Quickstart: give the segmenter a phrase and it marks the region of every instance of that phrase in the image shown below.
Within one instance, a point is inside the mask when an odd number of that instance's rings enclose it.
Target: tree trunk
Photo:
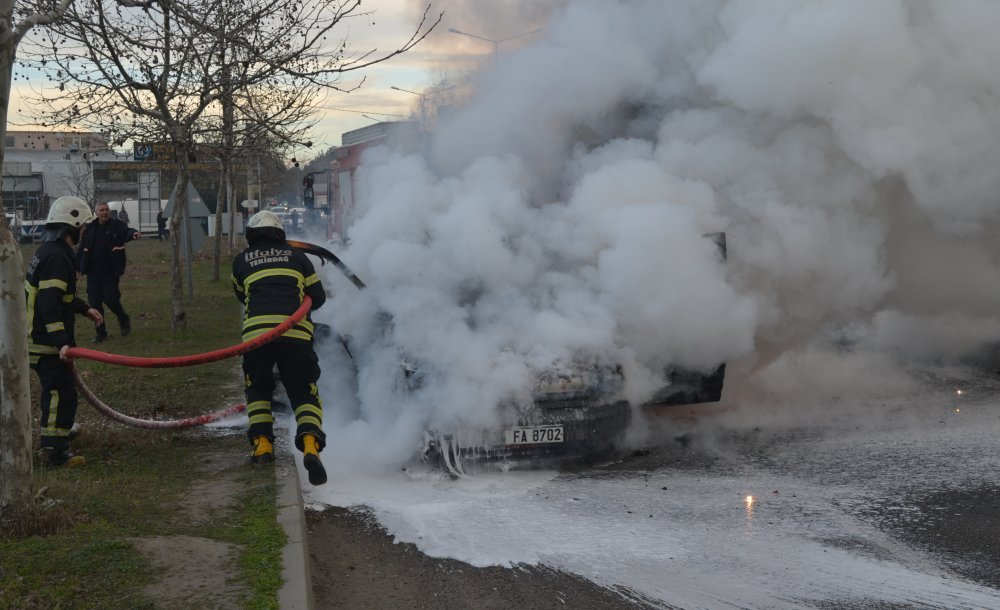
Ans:
[[[229,257],[232,258],[235,252],[238,250],[237,243],[236,215],[242,213],[239,207],[236,203],[233,172],[231,166],[227,176],[226,187],[226,192],[229,210],[231,211],[229,221],[230,229],[228,242],[229,246]]]
[[[225,188],[225,171],[220,169],[220,182],[217,194],[217,198],[216,211],[213,218],[215,240],[213,246],[213,255],[212,282],[220,282],[220,269],[222,238],[222,219]]]
[[[27,318],[23,284],[24,274],[20,245],[3,218],[0,222],[0,532],[25,532],[33,528],[36,518],[32,461],[31,408],[27,340]],[[0,44],[0,142],[6,133],[8,104],[10,96],[14,51],[13,41],[9,36],[11,3],[5,0],[0,5],[0,12],[7,23],[8,36]],[[0,168],[3,164],[4,152],[0,147]],[[0,213],[4,210],[0,200]]]
[[[174,205],[170,220],[170,235],[172,255],[171,276],[171,327],[174,331],[186,327],[186,313],[184,305],[183,282],[183,274],[184,270],[182,248],[184,247],[181,227],[187,216],[187,189],[189,178],[188,146],[181,144],[179,138],[175,140],[177,151],[178,172],[175,184],[175,194]],[[187,260],[189,266],[193,261]]]
[[[32,466],[32,424],[26,327],[27,323],[23,284],[23,268],[20,247],[4,220],[0,226],[0,531],[12,530],[22,532],[31,529],[35,520],[34,485]]]

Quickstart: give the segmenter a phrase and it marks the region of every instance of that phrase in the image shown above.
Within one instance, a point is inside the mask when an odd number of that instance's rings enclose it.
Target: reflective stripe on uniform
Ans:
[[[297,419],[308,414],[313,414],[318,420],[322,420],[322,410],[320,406],[312,404],[306,403],[295,408],[295,415]]]
[[[66,281],[58,279],[49,279],[40,281],[38,286],[38,290],[53,288],[58,288],[65,292],[68,291],[68,284]]]
[[[243,328],[245,331],[250,327],[258,325],[267,325],[273,327],[279,325],[287,320],[289,316],[277,315],[262,315],[249,318],[244,321]],[[296,324],[293,328],[298,328],[310,332],[314,330],[313,324],[305,319]]]
[[[58,418],[60,399],[58,390],[52,390],[50,393],[50,400],[48,410],[48,416],[47,420],[41,422],[41,436],[68,436],[70,430],[58,428],[56,425]]]
[[[246,279],[244,283],[244,287],[248,287],[254,282],[266,277],[291,277],[295,279],[300,288],[304,285],[305,279],[301,273],[293,269],[287,268],[276,268],[274,269],[266,269],[250,274]]]
[[[59,353],[59,348],[55,346],[41,345],[33,343],[29,341],[28,349],[30,354],[39,355],[51,355]]]
[[[270,412],[261,413],[248,417],[248,422],[250,426],[257,424],[273,424],[274,420],[273,416]]]
[[[24,282],[27,298],[27,325],[29,336],[29,344],[30,342],[30,335],[34,326],[33,322],[38,289],[26,280]]]
[[[46,324],[46,328],[47,332],[55,332],[61,330],[65,330],[65,326],[64,322],[60,321]]]
[[[271,406],[270,401],[253,401],[247,405],[247,413],[250,414],[258,410],[270,410]]]
[[[270,401],[255,401],[248,404],[247,409],[249,424],[251,425],[264,423],[265,424],[273,424],[274,420],[271,410],[271,405]]]
[[[312,335],[306,332],[292,329],[280,336],[284,338],[293,338],[308,341],[312,341]],[[261,328],[245,332],[241,335],[244,342],[264,334],[272,329],[274,327],[269,327],[267,328]]]
[[[243,285],[239,283],[235,275],[231,275],[231,280],[234,286],[240,293],[245,294],[245,290]]]
[[[308,424],[313,424],[318,428],[322,429],[322,420],[311,415],[307,415],[303,416],[296,416],[296,425],[301,426]]]

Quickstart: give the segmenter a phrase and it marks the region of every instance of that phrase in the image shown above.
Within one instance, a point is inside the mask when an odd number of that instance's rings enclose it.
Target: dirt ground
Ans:
[[[321,512],[306,511],[308,545],[315,606],[317,610],[337,608],[364,609],[433,608],[437,610],[548,609],[564,607],[585,610],[628,610],[652,608],[631,592],[605,589],[581,577],[542,567],[526,566],[477,568],[456,560],[429,558],[410,543],[397,543],[368,513],[340,508],[329,508]]]
[[[164,610],[187,609],[239,610],[244,592],[232,579],[238,570],[236,562],[240,549],[236,546],[208,538],[180,535],[137,538],[132,540],[137,549],[152,562],[159,577],[143,591],[147,599],[157,600],[155,608]],[[193,465],[192,474],[197,479],[181,504],[182,508],[177,518],[193,524],[208,523],[219,516],[232,513],[234,502],[241,490],[237,477],[242,469],[246,467],[242,452],[236,452],[231,434],[219,451],[201,455],[199,464]]]

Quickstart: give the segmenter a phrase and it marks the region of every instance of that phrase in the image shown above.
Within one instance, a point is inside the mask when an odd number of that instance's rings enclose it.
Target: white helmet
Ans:
[[[83,199],[73,196],[64,196],[58,198],[51,204],[48,215],[46,219],[46,224],[58,223],[67,225],[73,228],[79,228],[84,224],[92,220],[94,216],[89,206]]]
[[[261,229],[269,227],[284,230],[284,226],[280,218],[274,213],[270,211],[264,210],[253,215],[249,220],[247,224],[247,229]]]

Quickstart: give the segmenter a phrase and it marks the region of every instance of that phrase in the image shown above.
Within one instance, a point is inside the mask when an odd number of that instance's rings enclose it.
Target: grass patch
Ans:
[[[277,592],[281,582],[281,552],[286,536],[277,521],[277,485],[273,468],[249,469],[245,463],[248,447],[242,429],[158,431],[131,428],[105,418],[81,399],[76,419],[85,429],[74,445],[89,463],[79,468],[44,469],[35,461],[35,484],[42,520],[41,531],[30,537],[0,540],[0,608],[90,609],[151,608],[163,602],[145,598],[142,589],[161,575],[136,548],[133,539],[157,536],[192,536],[237,545],[239,551],[231,570],[245,596],[239,607],[277,609]],[[97,348],[118,354],[145,356],[183,355],[205,352],[240,342],[241,310],[229,283],[230,258],[220,266],[221,282],[210,282],[212,260],[199,256],[193,267],[195,298],[186,300],[187,329],[170,330],[170,252],[168,243],[145,239],[128,244],[129,267],[122,281],[123,305],[132,318],[132,334],[121,338],[114,315],[107,311],[112,338]],[[241,373],[236,359],[189,368],[135,369],[77,360],[77,366],[95,394],[116,410],[139,418],[174,419],[210,412],[243,401]],[[231,490],[222,507],[194,507],[192,491],[200,484],[210,487],[222,480]],[[77,343],[87,348],[94,331],[88,320],[77,317]],[[35,440],[37,444],[38,388],[36,376],[32,375]],[[85,299],[85,277],[78,288],[78,296]],[[23,246],[26,263],[35,247]]]
[[[165,356],[193,354],[232,345],[240,341],[242,308],[233,294],[230,278],[230,259],[220,265],[220,282],[211,281],[211,260],[198,257],[192,269],[194,297],[190,298],[185,275],[184,297],[187,326],[177,331],[171,330],[170,280],[171,256],[167,242],[141,240],[128,244],[129,263],[121,282],[122,303],[132,320],[133,333],[121,338],[115,315],[105,310],[111,340],[94,346],[87,342],[96,334],[91,323],[79,317],[77,321],[77,341],[80,346],[124,355],[145,356]],[[77,364],[85,381],[103,401],[123,412],[142,418],[186,417],[212,410],[235,396],[240,402],[242,388],[237,360],[231,359],[192,367],[155,369],[117,367],[78,359]],[[80,297],[86,299],[86,275],[77,291]]]
[[[281,527],[276,527],[278,514],[276,504],[277,486],[273,468],[263,468],[264,475],[258,475],[258,469],[246,470],[247,476],[243,477],[246,491],[238,500],[241,510],[236,521],[223,524],[212,532],[212,537],[239,545],[246,549],[239,561],[242,578],[250,584],[254,599],[245,606],[249,610],[277,610],[277,592],[281,584],[281,551],[287,539]]]

